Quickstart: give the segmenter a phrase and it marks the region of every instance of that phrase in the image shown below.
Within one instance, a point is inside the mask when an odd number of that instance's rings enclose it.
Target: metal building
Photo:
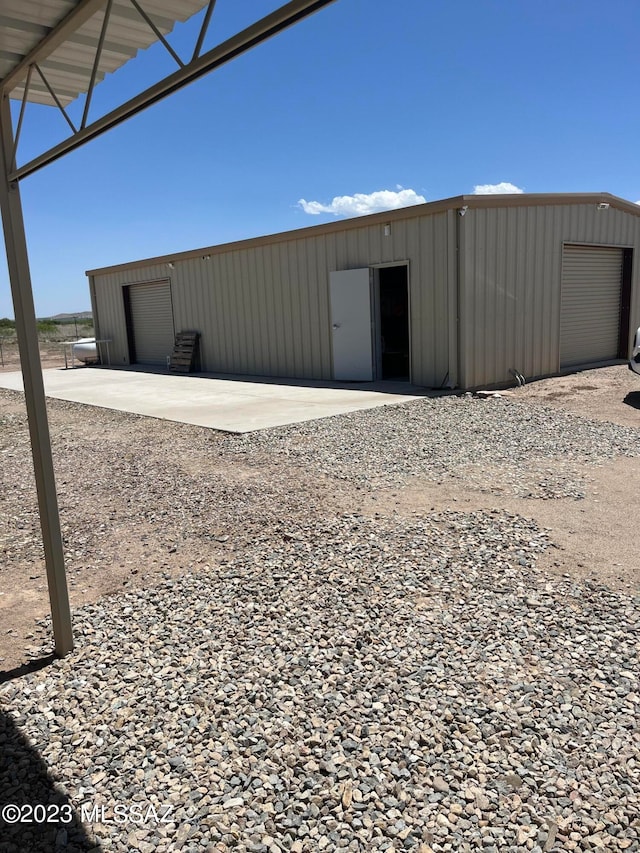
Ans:
[[[421,386],[470,388],[513,383],[514,371],[530,378],[554,374],[565,368],[626,358],[640,315],[638,273],[633,253],[640,244],[640,206],[614,196],[601,193],[463,196],[284,233],[93,270],[88,272],[97,336],[109,340],[112,364],[167,365],[176,332],[191,329],[200,332],[200,366],[202,371],[328,380],[404,379]]]

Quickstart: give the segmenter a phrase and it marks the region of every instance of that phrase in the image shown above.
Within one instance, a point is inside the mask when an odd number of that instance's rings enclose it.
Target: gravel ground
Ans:
[[[164,574],[153,583],[76,609],[77,650],[65,659],[0,687],[0,801],[72,805],[71,823],[3,828],[1,853],[60,850],[173,851],[485,851],[640,850],[639,598],[595,584],[545,573],[536,566],[552,542],[532,520],[506,510],[419,512],[408,518],[382,508],[377,516],[353,513],[358,490],[387,493],[418,476],[532,499],[579,500],[585,492],[585,469],[638,451],[638,430],[515,401],[444,397],[237,437],[100,410],[86,428],[67,429],[74,404],[52,404],[52,428],[68,545],[79,560],[130,559],[123,550],[138,536],[137,559],[159,559]],[[37,559],[24,419],[10,410],[0,424],[0,448],[4,458],[0,526],[8,566]],[[97,494],[78,496],[73,472],[90,469]],[[41,623],[32,642],[37,655],[50,642],[48,623]],[[14,510],[17,499],[26,504],[26,524]],[[183,561],[180,578],[170,571],[172,557]]]
[[[248,434],[231,438],[225,446],[240,453],[261,448],[333,477],[353,481],[376,488],[382,485],[398,485],[410,476],[421,475],[437,481],[452,477],[476,487],[505,490],[526,497],[583,497],[581,469],[585,463],[597,463],[619,456],[635,456],[639,454],[637,429],[583,418],[541,405],[536,407],[504,398],[490,398],[484,401],[468,395],[428,399]],[[493,468],[491,479],[487,477],[487,468]]]

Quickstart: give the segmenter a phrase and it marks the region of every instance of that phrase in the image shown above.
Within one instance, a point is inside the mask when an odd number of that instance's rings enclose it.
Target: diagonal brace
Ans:
[[[192,57],[192,62],[199,57],[205,37],[207,33],[209,25],[216,2],[216,0],[209,0],[207,8],[197,40]]]
[[[33,64],[44,84],[55,101],[56,105],[71,128],[73,133],[77,134],[78,132],[57,95],[49,83],[41,69],[37,63]]]
[[[131,3],[151,29],[159,40],[177,63],[180,68],[184,67],[184,63],[152,20],[136,0],[130,0]]]
[[[81,129],[86,126],[87,120],[95,86],[95,82],[101,57],[112,8],[113,0],[107,0],[107,4],[105,10],[100,34],[93,65],[82,118],[81,123]]]

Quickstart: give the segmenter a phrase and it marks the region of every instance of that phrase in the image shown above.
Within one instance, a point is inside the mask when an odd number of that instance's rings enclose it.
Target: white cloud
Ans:
[[[323,204],[317,201],[307,201],[301,198],[297,203],[307,214],[316,215],[323,213],[329,213],[339,216],[357,216],[419,204],[426,203],[426,198],[411,189],[405,189],[399,186],[396,191],[388,190],[380,190],[369,194],[357,193],[352,196],[347,195],[334,197],[330,204]]]
[[[509,182],[501,182],[496,184],[492,184],[478,185],[474,186],[473,194],[481,195],[488,194],[520,194],[524,192],[524,190]]]

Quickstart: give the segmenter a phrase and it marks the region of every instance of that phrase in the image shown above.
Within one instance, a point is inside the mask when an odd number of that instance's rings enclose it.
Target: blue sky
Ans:
[[[340,216],[424,199],[433,200],[506,183],[526,192],[607,192],[640,201],[638,81],[640,77],[640,4],[635,0],[401,0],[338,0],[332,5],[22,182],[22,194],[37,315],[44,316],[90,308],[85,269],[326,222]],[[94,99],[97,113],[174,69],[162,48],[153,47],[99,85]],[[207,45],[211,46],[281,4],[274,0],[218,0]],[[29,107],[19,161],[31,159],[47,141],[56,141],[65,125],[54,107]],[[14,316],[3,253],[0,269],[0,316]],[[178,26],[171,39],[179,51],[194,43],[196,23]]]

